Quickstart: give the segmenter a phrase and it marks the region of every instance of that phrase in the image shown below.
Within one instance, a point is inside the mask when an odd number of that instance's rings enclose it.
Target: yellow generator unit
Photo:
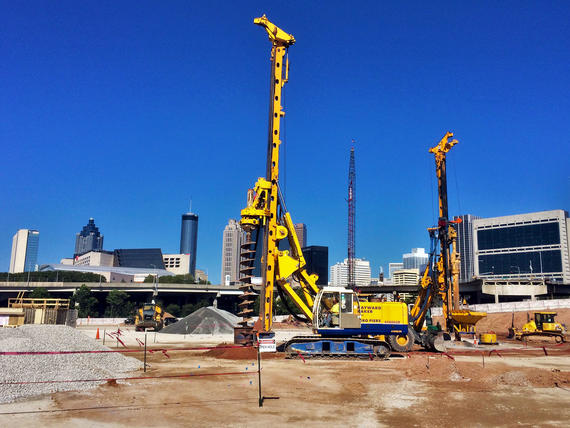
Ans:
[[[496,333],[492,332],[487,332],[489,333],[481,333],[479,336],[479,343],[485,345],[494,345],[498,344],[497,337]]]

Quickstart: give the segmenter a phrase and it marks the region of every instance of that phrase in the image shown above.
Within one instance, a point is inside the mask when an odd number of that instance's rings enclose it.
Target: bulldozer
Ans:
[[[566,328],[564,324],[556,322],[555,318],[557,314],[556,312],[534,312],[534,319],[530,320],[530,316],[527,312],[527,321],[520,330],[514,327],[514,313],[513,311],[512,324],[508,331],[508,338],[515,338],[518,340],[522,340],[527,337],[532,336],[537,336],[554,337],[557,343],[561,343],[566,341],[565,335],[566,333]]]

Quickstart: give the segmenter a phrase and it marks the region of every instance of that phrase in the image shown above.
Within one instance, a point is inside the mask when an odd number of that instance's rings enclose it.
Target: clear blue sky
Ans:
[[[556,1],[468,2],[306,2],[210,2],[1,1],[0,132],[1,147],[0,270],[8,270],[12,235],[20,228],[40,229],[39,263],[49,263],[73,255],[75,235],[92,216],[105,236],[105,248],[161,247],[165,253],[179,251],[180,217],[193,199],[193,211],[199,214],[198,267],[208,270],[212,282],[219,282],[222,232],[229,218],[237,218],[246,201],[246,191],[265,170],[270,44],[263,30],[251,22],[263,13],[298,40],[290,50],[290,83],[285,87],[286,128],[282,180],[293,221],[307,223],[309,245],[328,245],[330,265],[345,258],[347,234],[346,191],[350,141],[356,138],[357,200],[356,254],[372,261],[373,275],[413,247],[429,245],[425,228],[435,221],[434,161],[427,149],[451,129],[459,141],[448,157],[450,214],[470,213],[486,217],[570,207],[570,3]]]

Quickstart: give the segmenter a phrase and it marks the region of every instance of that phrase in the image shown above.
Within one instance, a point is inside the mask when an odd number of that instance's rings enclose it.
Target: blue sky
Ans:
[[[181,214],[187,210],[190,198],[199,217],[198,268],[207,269],[213,283],[219,281],[222,231],[229,218],[238,218],[248,190],[265,169],[270,44],[263,30],[251,22],[262,13],[297,39],[290,51],[290,80],[285,89],[286,117],[281,174],[287,205],[295,222],[307,223],[309,245],[328,245],[330,265],[345,258],[347,234],[346,190],[350,140],[356,139],[357,199],[356,254],[372,261],[373,275],[413,247],[429,246],[426,227],[434,223],[437,207],[433,157],[427,150],[450,129],[459,141],[448,157],[450,214],[470,213],[487,217],[570,207],[570,2],[305,2],[181,2],[41,1],[19,2],[1,0],[0,139],[2,145],[0,231],[0,270],[8,270],[12,235],[20,228],[40,229],[39,263],[56,262],[73,254],[75,235],[92,216],[105,236],[105,248],[161,247],[164,252],[178,252]]]

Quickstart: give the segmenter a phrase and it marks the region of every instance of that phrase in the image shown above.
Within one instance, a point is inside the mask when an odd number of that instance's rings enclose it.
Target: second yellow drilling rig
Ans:
[[[437,227],[428,228],[431,244],[428,263],[420,281],[419,294],[413,306],[410,311],[411,325],[415,333],[415,340],[426,348],[444,351],[444,341],[451,339],[452,334],[458,337],[462,334],[475,334],[475,322],[486,316],[486,313],[472,311],[460,308],[459,280],[460,262],[460,255],[457,249],[457,232],[454,225],[462,220],[449,220],[446,165],[447,154],[458,141],[453,138],[453,133],[447,132],[437,145],[428,150],[434,154],[438,187],[438,198],[439,214]],[[443,327],[429,326],[424,330],[424,322],[433,302],[437,298],[442,299]]]

